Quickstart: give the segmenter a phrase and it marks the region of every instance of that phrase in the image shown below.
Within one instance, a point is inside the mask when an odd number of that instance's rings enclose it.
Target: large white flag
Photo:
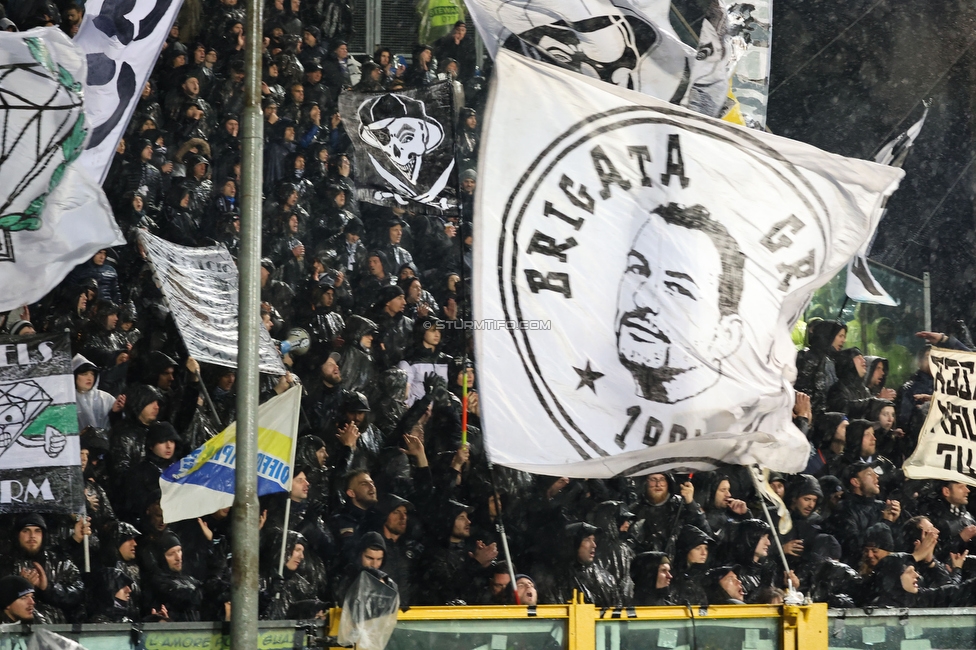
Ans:
[[[526,56],[559,65],[594,78],[692,108],[707,115],[720,116],[724,112],[735,55],[725,8],[719,0],[712,0],[703,22],[697,50],[681,41],[669,22],[671,0],[470,0],[465,3],[492,58],[505,48]]]
[[[873,242],[873,238],[866,242],[847,266],[846,295],[855,301],[891,306],[897,306],[898,302],[883,288],[870,271],[867,256]],[[925,104],[925,109],[921,118],[907,130],[884,145],[874,158],[877,163],[901,168],[911,148],[920,133],[928,112],[928,104]]]
[[[19,33],[0,32],[0,232],[0,312],[34,302],[50,291],[77,265],[105,246],[125,243],[102,191],[87,174],[78,158],[88,140],[90,128],[84,113],[85,98],[81,83],[87,74],[84,56],[65,34],[56,28],[39,28]]]
[[[182,4],[182,0],[89,0],[85,5],[85,15],[74,41],[83,51],[88,61],[88,74],[85,79],[86,113],[92,125],[92,136],[81,158],[82,163],[99,182],[104,182],[117,146],[132,115]]]
[[[799,472],[807,462],[809,443],[791,422],[795,352],[789,332],[815,290],[835,274],[874,231],[886,196],[896,189],[902,170],[829,154],[808,145],[743,128],[504,51],[499,51],[481,152],[477,204],[474,295],[482,409],[489,452],[494,463],[557,476],[600,477],[645,473],[653,469],[713,467],[718,462],[758,464],[780,471]]]

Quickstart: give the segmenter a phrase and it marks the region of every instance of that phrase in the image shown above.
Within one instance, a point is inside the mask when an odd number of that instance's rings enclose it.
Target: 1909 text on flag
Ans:
[[[739,127],[500,50],[480,157],[475,264],[475,319],[551,320],[551,330],[476,331],[486,440],[493,462],[528,471],[562,476],[605,477],[679,468],[708,469],[721,462],[755,464],[790,473],[803,470],[809,445],[792,421],[795,351],[789,333],[815,289],[829,280],[875,230],[885,197],[896,189],[902,170],[829,154],[804,144]]]
[[[224,246],[199,247],[195,248],[173,244],[142,230],[139,235],[155,277],[190,355],[199,361],[227,367],[236,367],[238,350],[238,271],[234,260]],[[286,369],[267,331],[260,328],[260,371],[282,376]]]
[[[934,385],[928,408],[928,413],[920,431],[917,445],[911,457],[904,462],[903,469],[906,477],[913,479],[934,479],[962,482],[976,487],[976,353],[970,352],[932,348],[929,359]]]
[[[83,511],[84,502],[74,378],[71,371],[70,343],[66,334],[0,337],[0,513],[37,511],[76,514]]]
[[[232,505],[234,499],[237,444],[235,421],[216,436],[164,471],[159,480],[164,521],[168,523],[203,516]],[[301,387],[294,387],[258,406],[258,496],[290,490],[301,399]]]

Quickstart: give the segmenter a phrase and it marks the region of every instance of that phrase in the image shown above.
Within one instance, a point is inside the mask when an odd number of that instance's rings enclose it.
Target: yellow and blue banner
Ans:
[[[233,505],[235,489],[236,447],[236,421],[216,436],[164,471],[159,478],[164,523],[169,523],[203,516]],[[290,490],[301,401],[301,388],[293,387],[258,407],[258,451],[257,474],[259,496]]]

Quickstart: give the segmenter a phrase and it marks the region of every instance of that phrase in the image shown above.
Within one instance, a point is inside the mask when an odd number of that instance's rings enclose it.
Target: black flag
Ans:
[[[357,198],[361,201],[388,206],[405,206],[411,203],[418,203],[443,213],[456,214],[458,193],[457,172],[454,158],[455,124],[454,94],[451,82],[445,81],[427,87],[388,93],[344,93],[340,98],[340,112],[353,145],[353,159],[358,181]]]

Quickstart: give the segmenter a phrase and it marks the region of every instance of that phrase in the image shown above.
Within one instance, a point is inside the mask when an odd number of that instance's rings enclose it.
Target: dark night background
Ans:
[[[956,318],[964,318],[971,328],[976,320],[976,248],[974,200],[976,141],[976,3],[958,0],[773,0],[772,63],[767,126],[773,132],[841,155],[870,159],[887,140],[907,130],[923,113],[922,99],[933,100],[926,123],[904,166],[907,175],[891,200],[869,257],[918,278],[927,270],[931,274],[933,328],[942,331]],[[673,0],[673,4],[697,31],[708,0]]]

